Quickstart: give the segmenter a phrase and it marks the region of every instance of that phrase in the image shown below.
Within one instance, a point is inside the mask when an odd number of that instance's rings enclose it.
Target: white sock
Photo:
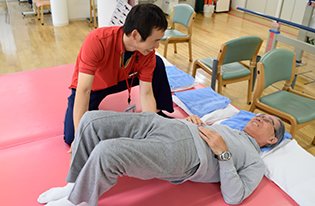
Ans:
[[[52,201],[45,205],[48,206],[76,206],[69,201],[68,200],[68,196],[67,196],[65,197],[64,197],[55,201]]]
[[[47,206],[75,206],[77,205],[75,205],[68,200],[68,196],[64,197],[58,200],[49,202],[49,203],[45,205]],[[82,203],[81,203],[78,205],[77,206],[88,206],[88,204],[84,202]]]
[[[37,201],[42,204],[61,199],[61,198],[69,196],[73,187],[74,187],[74,183],[68,183],[66,186],[62,187],[60,187],[52,188],[47,191],[43,193],[38,197]]]

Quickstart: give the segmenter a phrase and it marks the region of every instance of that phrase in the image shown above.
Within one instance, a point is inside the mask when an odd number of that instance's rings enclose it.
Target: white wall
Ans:
[[[68,12],[69,20],[71,21],[84,20],[89,17],[90,17],[89,8],[89,0],[67,0],[68,6]],[[108,0],[104,0],[102,1],[106,1]]]
[[[254,0],[248,0],[246,5],[246,9],[247,9],[258,12],[263,13],[265,12],[265,8],[267,3],[267,0],[258,0],[260,1]]]
[[[68,12],[69,20],[72,21],[85,20],[85,19],[90,17],[90,12],[89,8],[90,4],[89,5],[89,0],[67,0],[68,6]],[[98,6],[98,11],[97,15],[99,19],[99,25],[102,26],[107,26],[108,23],[111,17],[114,10],[114,8],[116,4],[116,0],[95,0],[95,1]],[[123,0],[126,1],[127,3],[127,0]]]
[[[295,0],[284,0],[283,2],[280,18],[285,20],[290,21],[291,19],[292,14],[294,9],[295,4]]]
[[[109,23],[113,13],[116,7],[116,0],[99,0],[98,2],[98,25],[100,27],[109,26]],[[103,11],[101,12],[99,12],[99,11]]]
[[[154,2],[154,4],[160,7],[161,8],[162,8],[163,0],[158,0]]]
[[[282,6],[279,18],[289,21],[299,24],[301,24],[304,16],[305,11],[307,4],[308,1],[306,0],[279,0],[282,1]]]
[[[248,9],[253,11],[260,12],[264,14],[272,16],[286,20],[296,23],[301,24],[304,16],[306,5],[308,1],[309,0],[232,0],[232,8],[233,10],[237,6]]]
[[[277,0],[268,0],[268,1],[265,8],[265,14],[268,15],[273,16],[279,18],[280,13],[278,12],[280,12],[279,9],[281,8],[278,8],[278,4],[281,3],[282,0],[281,1]]]
[[[301,24],[302,20],[303,20],[303,15],[300,15],[305,13],[306,5],[308,1],[304,0],[296,0],[295,3],[294,10],[290,20],[293,22]]]
[[[238,6],[239,7],[245,8],[246,4],[246,0],[232,0],[232,1],[231,5],[232,9],[236,10],[234,9]]]
[[[283,1],[283,5],[281,14],[280,18],[294,22],[300,24],[302,21],[307,1],[308,0],[233,0],[231,5],[234,10],[238,6],[243,8],[247,8],[255,11],[259,11],[265,14],[278,17],[277,14],[277,5],[279,1]],[[69,20],[72,21],[80,20],[84,20],[89,17],[89,0],[67,0],[68,4],[68,12]],[[99,0],[102,5],[102,9],[100,9],[99,15],[104,16],[110,9],[106,6],[107,4],[111,5],[112,0]],[[154,3],[161,7],[163,0],[158,0]],[[186,0],[189,1],[194,1],[192,0]]]

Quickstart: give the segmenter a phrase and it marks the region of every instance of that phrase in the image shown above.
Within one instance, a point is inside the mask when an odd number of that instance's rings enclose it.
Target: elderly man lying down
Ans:
[[[64,187],[50,189],[39,196],[38,202],[45,203],[49,206],[61,206],[82,205],[97,206],[99,197],[115,185],[119,176],[125,175],[145,180],[155,178],[166,180],[178,184],[188,180],[196,182],[210,183],[221,182],[221,190],[224,200],[229,204],[239,204],[252,193],[259,184],[264,174],[265,166],[259,155],[261,147],[274,147],[282,140],[284,133],[284,125],[280,119],[274,116],[266,115],[258,115],[250,120],[246,125],[243,131],[235,130],[225,125],[219,124],[205,127],[198,116],[191,116],[184,119],[166,119],[152,112],[134,113],[121,113],[106,111],[93,111],[85,113],[80,123],[76,136],[73,149],[72,162],[67,178],[68,184]]]

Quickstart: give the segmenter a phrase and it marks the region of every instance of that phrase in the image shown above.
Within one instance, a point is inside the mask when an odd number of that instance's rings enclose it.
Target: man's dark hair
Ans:
[[[125,22],[123,26],[123,31],[128,37],[135,28],[141,35],[143,41],[144,41],[148,38],[147,37],[151,35],[153,29],[155,28],[158,30],[166,31],[168,24],[164,12],[157,6],[155,4],[148,3],[144,4],[139,4],[133,7],[128,14],[126,18]]]

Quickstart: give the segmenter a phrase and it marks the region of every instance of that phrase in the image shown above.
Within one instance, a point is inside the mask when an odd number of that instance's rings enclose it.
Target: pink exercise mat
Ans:
[[[63,141],[63,121],[67,103],[67,98],[70,94],[69,86],[74,64],[54,67],[0,76],[0,185],[1,189],[0,196],[0,206],[31,206],[40,205],[36,200],[41,193],[52,187],[66,185],[65,179],[69,166],[69,156],[67,152],[69,148]],[[219,184],[209,184],[188,182],[178,185],[174,185],[166,181],[154,179],[145,181],[127,177],[121,177],[117,184],[100,198],[99,205],[120,206],[158,206],[162,205],[179,206],[188,206],[227,205],[224,201],[220,191]],[[291,198],[271,181],[264,177],[262,182],[249,198],[240,205],[297,205]],[[121,111],[125,106],[127,92],[123,92],[106,97],[99,109]],[[188,115],[176,105],[172,116],[182,118]],[[134,102],[139,105],[137,88],[133,88],[132,94]],[[204,87],[198,84],[197,88]]]

